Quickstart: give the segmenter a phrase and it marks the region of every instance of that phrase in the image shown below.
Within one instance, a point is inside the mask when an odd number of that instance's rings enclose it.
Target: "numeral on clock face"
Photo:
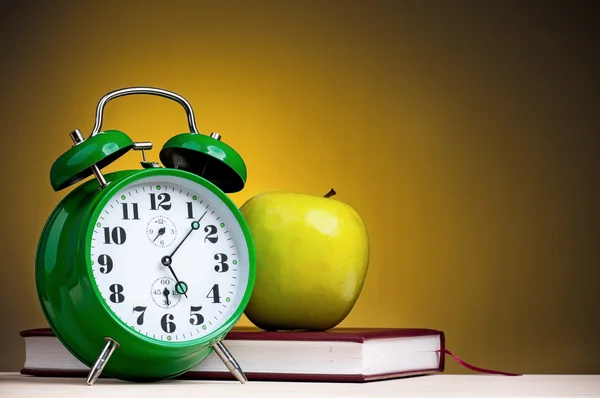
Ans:
[[[125,243],[126,239],[126,233],[123,227],[118,226],[114,228],[105,227],[103,228],[104,232],[104,243],[109,244],[114,243],[118,245]]]
[[[130,209],[132,214],[131,219],[135,220],[139,220],[139,216],[138,203],[122,203],[122,215],[123,215],[122,219],[125,220],[129,220],[130,218]]]
[[[164,210],[170,210],[171,206],[171,196],[167,193],[162,193],[158,195],[158,205],[157,202],[157,195],[153,193],[150,193],[150,209],[153,210],[163,209]]]
[[[248,278],[248,251],[243,233],[230,209],[207,188],[182,178],[153,177],[147,180],[142,179],[120,189],[101,208],[95,221],[90,246],[90,265],[99,293],[109,308],[124,324],[139,333],[154,339],[166,341],[184,341],[200,338],[223,324],[235,311],[243,296]]]
[[[98,264],[100,264],[99,271],[104,274],[106,274],[110,273],[113,267],[113,263],[111,257],[105,254],[103,254],[98,257]]]

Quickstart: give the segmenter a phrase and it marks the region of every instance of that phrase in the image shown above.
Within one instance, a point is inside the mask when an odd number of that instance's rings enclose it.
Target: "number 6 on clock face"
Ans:
[[[155,175],[138,179],[122,187],[98,206],[92,217],[92,225],[86,249],[92,275],[92,284],[116,319],[147,339],[165,342],[185,342],[201,338],[216,330],[233,315],[240,305],[246,291],[249,279],[249,263],[248,243],[240,226],[230,208],[209,189],[186,178]]]

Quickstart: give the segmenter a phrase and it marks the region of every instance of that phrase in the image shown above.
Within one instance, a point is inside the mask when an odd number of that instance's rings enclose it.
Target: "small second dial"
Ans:
[[[151,291],[152,298],[155,304],[162,308],[166,309],[171,308],[178,304],[181,297],[181,294],[177,291],[176,286],[176,281],[169,277],[163,277],[158,279],[152,284]]]

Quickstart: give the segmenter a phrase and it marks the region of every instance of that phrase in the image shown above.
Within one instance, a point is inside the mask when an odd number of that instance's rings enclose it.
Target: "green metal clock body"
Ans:
[[[134,381],[149,381],[175,377],[187,371],[209,355],[215,342],[221,340],[240,318],[250,298],[255,278],[255,252],[250,232],[239,210],[227,195],[211,182],[188,171],[165,168],[151,168],[139,170],[124,170],[104,175],[108,184],[102,188],[94,178],[74,188],[53,210],[42,231],[36,257],[36,281],[41,307],[51,328],[66,348],[83,363],[91,368],[106,344],[105,338],[109,337],[119,344],[104,368],[103,375]]]

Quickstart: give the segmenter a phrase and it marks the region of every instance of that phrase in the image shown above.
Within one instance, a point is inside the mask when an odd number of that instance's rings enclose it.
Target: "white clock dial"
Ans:
[[[99,291],[106,303],[118,318],[137,332],[156,340],[179,342],[198,339],[214,331],[231,317],[239,306],[246,290],[249,277],[249,253],[244,234],[233,213],[213,192],[203,186],[185,178],[170,176],[154,176],[140,179],[121,189],[106,203],[94,225],[90,249],[92,274]]]

